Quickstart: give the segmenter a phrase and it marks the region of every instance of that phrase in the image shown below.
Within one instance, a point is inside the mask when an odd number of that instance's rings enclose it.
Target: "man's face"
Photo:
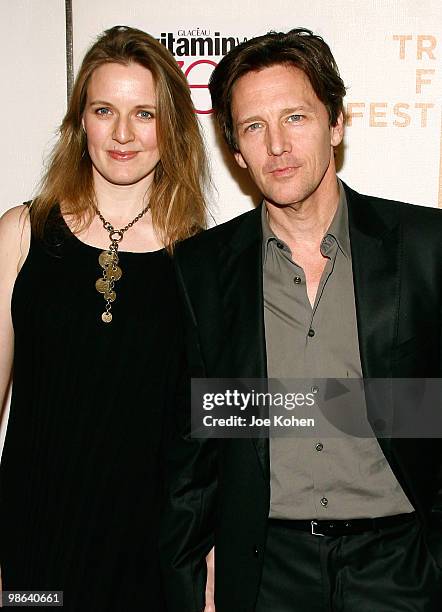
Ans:
[[[326,107],[317,97],[307,76],[300,69],[287,65],[278,64],[261,70],[247,73],[234,84],[232,94],[232,114],[236,140],[239,151],[235,152],[236,161],[242,168],[246,168],[267,202],[282,206],[305,202],[313,193],[321,197],[332,184],[336,184],[333,148],[341,142],[343,135],[343,119],[341,114],[336,126],[330,126]]]

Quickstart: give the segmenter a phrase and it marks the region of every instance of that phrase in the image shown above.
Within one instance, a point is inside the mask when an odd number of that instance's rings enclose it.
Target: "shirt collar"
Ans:
[[[324,236],[324,240],[328,236],[332,236],[336,241],[339,248],[346,258],[351,259],[351,255],[348,220],[348,211],[346,195],[341,181],[338,178],[339,192],[339,200],[337,209],[330,225]]]
[[[261,209],[261,217],[262,227],[263,243],[266,248],[270,240],[277,240],[277,238],[271,229],[269,223],[266,204],[263,201]]]
[[[351,255],[348,220],[348,211],[346,195],[341,181],[338,178],[339,194],[339,200],[337,209],[330,225],[324,236],[324,240],[328,236],[334,237],[340,249],[346,258],[351,259]],[[287,245],[274,234],[269,224],[267,212],[267,207],[263,201],[261,215],[263,242],[263,258],[265,263],[269,242],[274,241],[278,241],[289,251]]]

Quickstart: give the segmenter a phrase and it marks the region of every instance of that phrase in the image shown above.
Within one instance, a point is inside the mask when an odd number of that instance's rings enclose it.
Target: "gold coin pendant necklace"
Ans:
[[[103,268],[102,275],[95,283],[96,290],[103,295],[105,302],[105,309],[101,316],[101,320],[105,323],[110,323],[112,319],[111,304],[116,300],[115,283],[122,277],[122,271],[118,264],[119,263],[118,252],[119,244],[123,238],[125,232],[141,219],[150,206],[146,206],[137,216],[124,227],[120,229],[115,229],[111,223],[106,220],[97,208],[97,214],[101,221],[105,230],[109,233],[110,244],[108,249],[101,252],[98,259],[99,265]]]

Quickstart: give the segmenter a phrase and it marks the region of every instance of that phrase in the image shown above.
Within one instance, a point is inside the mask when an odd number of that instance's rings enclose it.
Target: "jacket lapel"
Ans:
[[[361,362],[364,378],[392,378],[392,351],[396,338],[399,307],[400,255],[400,227],[397,219],[386,210],[384,215],[380,215],[371,198],[358,194],[345,185],[349,215],[349,224],[359,343]],[[392,458],[390,452],[391,440],[385,437],[377,439],[387,459],[391,462]],[[379,408],[374,412],[367,397],[368,418],[372,424],[379,415]]]
[[[220,245],[220,283],[223,307],[224,330],[226,341],[231,343],[232,350],[226,353],[230,361],[225,367],[234,377],[240,371],[243,378],[261,379],[265,380],[267,376],[267,365],[265,339],[262,268],[262,243],[261,206],[244,216],[229,241]],[[269,448],[268,439],[260,438],[253,441],[264,476],[269,479]]]

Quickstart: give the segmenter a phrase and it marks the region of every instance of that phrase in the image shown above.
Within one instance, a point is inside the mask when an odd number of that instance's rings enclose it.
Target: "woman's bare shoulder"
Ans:
[[[31,229],[29,215],[29,209],[27,205],[20,205],[7,210],[0,218],[0,260],[13,270],[14,267],[17,273],[25,261],[29,250],[31,233]]]
[[[5,232],[8,234],[18,231],[23,231],[29,223],[29,208],[25,203],[11,208],[3,213],[0,218],[0,231]]]

